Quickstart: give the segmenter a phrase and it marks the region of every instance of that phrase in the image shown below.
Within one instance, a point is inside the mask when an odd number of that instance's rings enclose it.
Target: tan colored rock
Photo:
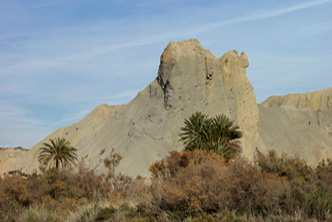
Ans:
[[[166,156],[170,150],[180,150],[184,147],[179,141],[180,128],[184,125],[184,120],[197,111],[201,111],[210,115],[225,114],[229,116],[244,129],[244,136],[243,141],[245,154],[250,153],[252,143],[258,138],[258,113],[256,101],[252,88],[245,74],[249,62],[244,52],[239,56],[235,50],[225,54],[222,58],[218,59],[210,52],[204,49],[197,40],[180,42],[170,42],[162,54],[157,78],[151,84],[138,94],[136,98],[113,115],[109,115],[99,126],[93,129],[92,124],[86,118],[70,128],[61,129],[52,134],[39,143],[31,150],[30,155],[25,157],[24,170],[30,171],[37,167],[37,151],[42,143],[55,136],[66,136],[78,149],[79,157],[87,157],[87,162],[91,168],[95,168],[99,172],[106,172],[102,160],[112,152],[118,152],[124,157],[117,170],[130,175],[138,175],[149,176],[148,169],[152,163]],[[89,114],[93,120],[95,114]]]
[[[238,51],[234,50],[227,53],[220,58],[222,66],[222,71],[224,75],[225,79],[225,84],[228,89],[235,95],[236,109],[234,112],[236,112],[237,121],[240,128],[243,132],[243,137],[242,142],[244,149],[244,154],[250,159],[252,159],[255,150],[255,146],[259,139],[259,129],[258,124],[259,120],[257,103],[256,98],[254,94],[253,89],[246,75],[246,69],[249,65],[249,62],[247,56],[243,51],[239,57],[237,52]]]
[[[310,165],[315,166],[323,159],[332,158],[332,106],[331,102],[332,96],[332,88],[309,93],[301,94],[291,94],[284,96],[271,96],[259,106],[260,126],[261,137],[265,145],[269,149],[276,149],[279,153],[283,152],[293,156],[298,156],[306,160]]]
[[[265,107],[278,107],[286,105],[289,105],[294,106],[300,109],[309,109],[315,111],[321,110],[332,109],[332,88],[328,88],[328,89],[318,91],[310,93],[298,94],[289,94],[285,96],[272,96],[262,103],[261,105]]]
[[[197,40],[179,42],[170,42],[161,55],[157,78],[134,98],[129,104],[122,106],[114,106],[102,105],[97,108],[81,121],[68,127],[57,130],[34,146],[30,151],[16,162],[9,170],[22,168],[25,172],[31,172],[38,167],[37,157],[42,143],[54,137],[65,137],[77,148],[79,158],[85,157],[89,167],[95,169],[99,173],[104,173],[106,169],[103,163],[104,158],[113,152],[121,153],[123,158],[117,170],[125,174],[134,176],[138,175],[149,176],[149,168],[152,163],[165,157],[170,150],[180,150],[184,147],[179,141],[180,128],[184,126],[184,120],[198,110],[213,117],[219,114],[225,114],[235,121],[243,132],[243,155],[252,161],[256,146],[263,151],[274,149],[279,153],[283,152],[303,158],[313,165],[317,164],[322,158],[332,158],[332,136],[331,89],[312,93],[272,97],[258,107],[252,87],[246,76],[246,68],[250,65],[247,56],[244,52],[239,56],[236,50],[228,52],[220,58],[216,58],[210,51],[204,49]]]
[[[17,161],[17,159],[18,159],[26,154],[28,150],[20,148],[0,148],[0,175],[6,172],[9,167]]]
[[[38,158],[39,152],[40,147],[42,147],[44,142],[49,143],[49,139],[59,137],[63,137],[69,140],[75,148],[81,140],[85,138],[89,134],[95,131],[108,119],[122,108],[124,106],[110,106],[106,104],[102,104],[96,108],[88,115],[82,120],[70,126],[63,128],[57,130],[32,147],[25,155],[17,159],[17,160],[14,164],[3,166],[1,166],[1,170],[0,174],[4,172],[12,170],[21,169],[25,172],[31,173],[34,170],[39,168]]]

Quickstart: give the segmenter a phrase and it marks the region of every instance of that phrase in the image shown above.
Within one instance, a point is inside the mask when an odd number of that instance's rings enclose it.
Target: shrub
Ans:
[[[312,168],[307,165],[305,161],[297,157],[289,157],[285,154],[278,156],[275,151],[269,151],[267,155],[264,154],[257,150],[256,160],[255,161],[257,166],[264,172],[271,174],[275,174],[286,179],[291,186],[289,193],[283,200],[281,207],[284,212],[293,215],[299,210],[308,217],[313,217],[322,220],[326,220],[332,211],[332,160],[324,160],[320,162],[316,168]]]
[[[228,163],[219,155],[199,150],[181,152],[171,151],[170,156],[166,158],[166,161],[159,161],[152,165],[150,169],[154,178],[153,183],[153,187],[159,195],[155,197],[161,209],[175,213],[182,219],[188,214],[193,215],[205,213],[212,213],[227,209],[260,214],[275,213],[279,213],[279,202],[282,196],[286,195],[288,189],[288,185],[286,181],[278,176],[262,172],[257,168],[247,163],[243,159],[238,158],[233,161]]]
[[[257,149],[256,151],[255,162],[258,167],[264,172],[277,174],[281,177],[285,177],[289,181],[291,182],[293,186],[300,186],[308,184],[312,180],[312,176],[313,170],[307,165],[305,161],[297,157],[288,157],[285,153],[278,157],[276,151],[274,150],[269,151],[267,156],[262,153]]]
[[[208,118],[208,115],[203,114],[200,112],[196,112],[184,121],[185,126],[181,128],[181,133],[179,134],[185,146],[185,150],[204,149],[202,150],[213,151],[220,155],[222,155],[228,160],[233,158],[242,151],[241,145],[239,140],[242,136],[242,133],[237,125],[233,125],[233,121],[224,115],[219,115],[212,118]]]

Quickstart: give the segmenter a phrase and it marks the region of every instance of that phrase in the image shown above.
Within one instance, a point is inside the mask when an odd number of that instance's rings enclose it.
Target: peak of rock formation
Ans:
[[[119,171],[131,175],[149,176],[148,168],[153,162],[166,156],[170,150],[179,150],[183,147],[179,140],[179,131],[185,119],[198,110],[213,116],[223,113],[232,118],[243,130],[244,136],[242,140],[244,147],[244,153],[250,155],[258,138],[258,110],[255,96],[252,88],[245,74],[249,63],[248,58],[244,52],[240,56],[236,50],[230,51],[220,58],[216,58],[210,51],[204,49],[196,39],[182,42],[170,42],[162,54],[157,78],[141,92],[128,104],[124,106],[112,115],[106,115],[99,125],[93,122],[96,116],[94,111],[82,121],[67,128],[60,129],[49,136],[34,146],[26,157],[23,165],[14,167],[30,172],[38,166],[37,158],[39,147],[50,138],[58,136],[63,136],[70,140],[72,144],[78,148],[79,157],[87,157],[86,161],[90,167],[96,167],[97,171],[103,172],[104,168],[102,160],[112,152],[118,152],[124,157],[118,167]]]
[[[120,153],[123,157],[117,171],[133,176],[139,175],[150,176],[148,169],[152,163],[163,158],[172,150],[180,150],[184,147],[179,141],[180,128],[184,126],[184,120],[198,110],[211,116],[224,114],[233,119],[243,132],[242,144],[243,148],[243,155],[249,159],[253,158],[256,147],[263,151],[271,148],[300,156],[315,163],[324,157],[332,157],[332,140],[328,133],[321,133],[323,120],[327,119],[331,122],[330,108],[324,114],[315,112],[316,104],[312,110],[303,110],[281,106],[281,102],[266,102],[258,106],[252,87],[246,75],[246,70],[249,65],[247,55],[243,52],[239,55],[236,50],[229,51],[218,59],[209,51],[204,49],[197,40],[170,42],[160,57],[160,64],[157,77],[127,105],[117,106],[100,105],[81,121],[68,127],[57,130],[38,143],[28,152],[7,170],[20,169],[26,172],[31,172],[38,167],[38,154],[43,142],[48,142],[49,138],[59,137],[66,137],[78,150],[79,159],[84,157],[87,165],[100,173],[106,172],[102,161],[113,152]],[[302,128],[303,122],[311,127]],[[310,107],[314,102],[309,102],[305,106]],[[306,134],[314,132],[311,137]],[[322,140],[319,143],[315,137]],[[323,104],[325,99],[318,103]],[[300,141],[303,136],[306,140]],[[298,135],[296,141],[294,135]]]

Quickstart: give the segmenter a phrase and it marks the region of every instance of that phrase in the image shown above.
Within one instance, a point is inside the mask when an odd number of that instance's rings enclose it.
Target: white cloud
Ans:
[[[229,25],[242,22],[248,22],[250,21],[266,19],[275,17],[280,16],[294,12],[310,8],[325,4],[331,3],[332,1],[332,0],[320,0],[316,1],[312,1],[295,5],[280,9],[272,10],[267,10],[263,12],[252,14],[247,16],[243,16],[237,17],[231,19],[225,20],[207,25],[202,26],[194,28],[191,32],[192,33],[198,33],[207,32],[208,30],[215,29],[222,26]]]

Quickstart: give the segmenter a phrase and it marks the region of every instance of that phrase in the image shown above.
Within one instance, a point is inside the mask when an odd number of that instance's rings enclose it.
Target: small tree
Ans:
[[[185,119],[185,126],[181,128],[181,134],[180,132],[181,141],[183,141],[185,146],[185,150],[192,150],[196,149],[213,150],[217,153],[221,155],[221,154],[227,159],[233,158],[235,154],[241,152],[241,145],[239,140],[242,136],[242,133],[237,125],[233,125],[233,121],[224,115],[219,115],[213,118],[208,118],[208,116],[200,112],[196,112],[191,116],[187,119]]]
[[[66,165],[71,163],[75,164],[75,161],[77,161],[77,156],[76,151],[78,150],[69,144],[71,143],[64,138],[59,138],[59,137],[55,139],[50,139],[50,143],[43,143],[44,146],[40,148],[40,151],[38,159],[43,164],[52,166],[54,163],[57,170],[60,166],[60,163],[62,167]]]

